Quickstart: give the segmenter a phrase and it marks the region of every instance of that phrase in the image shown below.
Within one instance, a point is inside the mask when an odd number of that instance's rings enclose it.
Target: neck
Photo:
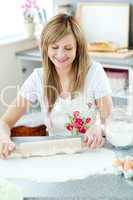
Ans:
[[[60,79],[61,80],[69,78],[71,74],[71,70],[72,66],[70,64],[70,66],[64,69],[61,69],[57,67],[56,70],[58,75]]]
[[[69,92],[70,84],[72,77],[71,65],[69,68],[62,70],[61,68],[61,70],[58,68],[56,68],[57,73],[59,77],[62,88],[62,92],[64,93],[65,92]]]
[[[59,78],[61,82],[62,84],[62,82],[66,82],[66,81],[70,80],[70,79],[72,75],[73,74],[69,71],[70,72],[59,72],[57,71]]]
[[[68,74],[65,73],[64,75],[63,73],[59,75],[60,80],[62,88],[62,92],[64,93],[65,92],[69,92],[71,79],[72,75],[73,74],[68,73]]]
[[[70,80],[70,74],[61,74],[60,76],[59,74],[60,81],[63,82],[68,82],[66,81]]]

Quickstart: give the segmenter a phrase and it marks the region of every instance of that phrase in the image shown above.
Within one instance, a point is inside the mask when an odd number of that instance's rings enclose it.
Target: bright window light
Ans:
[[[24,2],[23,0],[14,0],[8,1],[10,0],[5,0],[0,2],[0,28],[1,26],[0,35],[0,40],[3,39],[14,37],[24,36],[25,35],[24,22],[23,23],[24,19],[23,18],[21,6]],[[46,15],[48,20],[53,14],[53,5],[52,0],[48,0],[48,2],[44,0],[36,0],[40,8],[44,8],[46,11]]]

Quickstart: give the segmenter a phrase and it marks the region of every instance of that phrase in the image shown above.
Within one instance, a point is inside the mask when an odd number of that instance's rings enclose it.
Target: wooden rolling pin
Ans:
[[[71,154],[85,150],[86,148],[82,142],[82,138],[80,137],[65,137],[67,138],[51,139],[38,141],[24,142],[20,143],[16,143],[16,147],[15,149],[9,157],[10,158],[19,158],[23,157],[24,158],[36,156],[46,156],[58,154],[63,153],[67,154]],[[2,144],[0,144],[0,151],[1,153],[2,145]]]

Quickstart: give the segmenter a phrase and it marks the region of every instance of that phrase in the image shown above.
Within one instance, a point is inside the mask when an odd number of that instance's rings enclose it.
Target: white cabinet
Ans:
[[[41,67],[41,66],[40,62],[36,61],[28,60],[25,59],[21,60],[22,59],[18,60],[19,74],[20,85],[22,85],[22,84],[29,76],[33,71],[36,67],[37,68]]]
[[[126,107],[126,111],[127,109],[128,114],[133,114],[133,68],[131,67],[118,65],[108,64],[103,64],[103,66],[107,75],[109,79],[112,90],[112,96],[114,104],[114,106],[121,107],[127,106]]]
[[[34,59],[34,56],[30,56],[29,53],[27,56],[27,51],[22,51],[24,52],[20,52],[16,54],[18,63],[19,71],[19,81],[20,79],[19,85],[21,86],[27,78],[28,78],[35,68],[38,68],[42,66],[41,63],[41,61],[39,60]],[[38,101],[36,102],[34,103],[36,104],[32,104],[28,112],[29,113],[36,112],[40,112],[40,105]]]

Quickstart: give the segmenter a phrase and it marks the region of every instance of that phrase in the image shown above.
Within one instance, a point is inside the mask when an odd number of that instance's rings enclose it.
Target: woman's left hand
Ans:
[[[84,137],[84,141],[85,145],[89,147],[91,149],[99,148],[103,146],[105,143],[105,139],[102,135],[102,128],[100,126],[96,126],[94,129],[92,135],[91,133],[91,137],[89,134],[89,130],[88,133],[86,133]]]

